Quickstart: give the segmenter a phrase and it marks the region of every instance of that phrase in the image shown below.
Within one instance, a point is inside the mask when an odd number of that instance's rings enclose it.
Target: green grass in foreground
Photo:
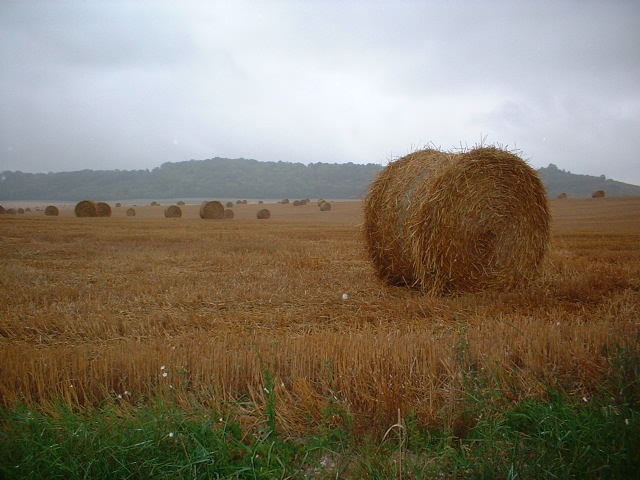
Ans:
[[[29,408],[3,409],[0,436],[0,475],[5,478],[25,479],[202,478],[272,479],[277,478],[430,478],[439,475],[449,478],[637,478],[640,474],[640,417],[637,410],[627,406],[610,406],[596,400],[580,405],[572,405],[560,394],[548,402],[526,401],[504,412],[475,411],[481,418],[464,438],[457,438],[448,429],[430,430],[419,426],[413,417],[390,429],[382,441],[356,444],[347,432],[326,431],[322,434],[302,441],[284,441],[270,431],[248,435],[234,420],[213,415],[196,420],[193,412],[183,412],[171,404],[159,403],[124,414],[116,408],[90,409],[74,412],[62,404],[52,413],[46,415]]]
[[[592,479],[640,478],[640,363],[636,354],[620,350],[612,359],[609,375],[603,380],[601,394],[593,399],[577,399],[563,391],[550,390],[546,400],[529,399],[505,408],[499,391],[481,387],[484,381],[471,369],[467,369],[466,399],[457,409],[457,417],[466,418],[462,429],[446,419],[441,424],[453,426],[436,428],[422,424],[416,416],[409,413],[395,425],[368,440],[357,434],[347,410],[335,404],[325,417],[343,416],[340,428],[331,428],[329,421],[316,426],[314,435],[293,440],[276,433],[277,407],[275,395],[269,395],[260,428],[250,432],[242,429],[231,405],[228,413],[182,410],[172,401],[160,396],[140,406],[114,403],[98,408],[71,409],[62,403],[46,412],[34,406],[0,407],[0,478],[13,479],[277,479],[330,478],[353,479],[429,479],[433,478],[522,479]]]

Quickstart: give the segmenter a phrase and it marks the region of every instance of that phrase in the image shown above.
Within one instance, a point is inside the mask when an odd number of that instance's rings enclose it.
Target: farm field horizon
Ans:
[[[43,212],[0,216],[0,282],[0,402],[5,406],[28,404],[46,410],[60,400],[72,409],[107,404],[141,406],[156,395],[171,397],[185,410],[230,409],[244,429],[260,429],[269,401],[277,401],[276,429],[286,438],[298,438],[332,422],[331,428],[347,427],[358,435],[382,436],[401,416],[412,415],[421,425],[450,428],[460,439],[479,421],[461,407],[471,379],[483,378],[482,389],[499,393],[493,401],[507,408],[528,400],[545,400],[552,389],[560,389],[579,404],[601,394],[619,351],[637,359],[640,339],[640,197],[552,200],[551,246],[538,279],[509,291],[490,291],[450,296],[429,296],[413,289],[386,286],[376,278],[363,242],[361,201],[333,202],[331,211],[321,212],[314,201],[299,207],[274,203],[235,205],[233,220],[201,220],[196,205],[184,205],[182,218],[164,218],[162,206],[136,206],[136,217],[125,216],[128,205],[113,209],[111,218],[75,218],[72,208],[46,218]],[[271,210],[270,220],[256,220],[259,207]]]

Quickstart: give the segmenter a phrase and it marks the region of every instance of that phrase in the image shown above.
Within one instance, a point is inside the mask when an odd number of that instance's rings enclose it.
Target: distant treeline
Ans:
[[[51,200],[75,202],[88,198],[109,201],[132,199],[195,198],[244,198],[259,199],[310,198],[349,199],[363,198],[371,182],[382,168],[379,164],[339,164],[319,163],[263,162],[243,158],[237,159],[214,158],[206,160],[194,160],[174,163],[168,162],[152,170],[120,170],[104,171],[84,170],[80,171],[39,174],[6,171],[0,174],[0,200]],[[563,192],[572,197],[586,197],[596,190],[604,190],[607,196],[640,195],[640,187],[623,183],[600,177],[573,174],[559,169],[554,164],[539,170],[542,179],[548,189],[550,198]]]

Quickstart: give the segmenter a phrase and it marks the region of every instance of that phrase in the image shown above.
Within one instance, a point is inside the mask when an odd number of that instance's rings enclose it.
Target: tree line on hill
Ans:
[[[193,160],[173,163],[169,162],[151,170],[116,170],[104,171],[84,170],[71,172],[29,173],[4,171],[0,176],[0,200],[51,200],[75,202],[88,198],[97,198],[107,201],[134,199],[188,198],[245,198],[260,199],[311,198],[352,199],[363,198],[369,185],[383,167],[378,164],[340,164],[318,163],[264,162],[248,159],[229,159],[216,157],[208,160]],[[640,187],[600,177],[573,174],[559,169],[553,164],[539,170],[540,175],[547,188],[550,198],[564,192],[570,197],[588,197],[596,190],[604,190],[608,196],[640,195]]]

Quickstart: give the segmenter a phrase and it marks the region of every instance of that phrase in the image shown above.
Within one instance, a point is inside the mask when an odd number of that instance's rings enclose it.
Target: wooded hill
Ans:
[[[3,172],[0,176],[0,200],[49,200],[75,202],[88,198],[109,201],[135,199],[204,198],[272,199],[299,198],[355,199],[363,197],[369,185],[382,167],[378,164],[339,164],[317,163],[263,162],[242,158],[236,159],[214,158],[206,160],[194,160],[174,163],[168,162],[152,170],[121,170],[103,171],[85,170],[72,172],[44,173]],[[586,197],[596,190],[604,190],[607,196],[640,195],[640,186],[631,185],[600,177],[573,174],[559,169],[553,164],[539,170],[540,176],[547,187],[550,198],[564,192],[570,197]]]

